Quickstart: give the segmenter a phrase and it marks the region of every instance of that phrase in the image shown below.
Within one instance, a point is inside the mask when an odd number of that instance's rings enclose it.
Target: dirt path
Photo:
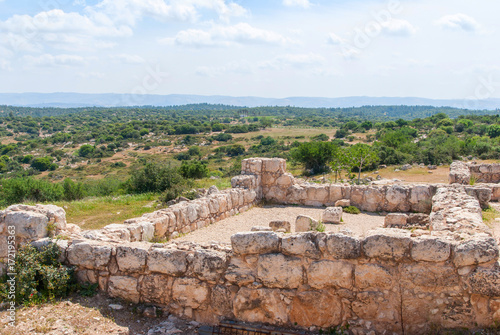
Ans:
[[[293,233],[295,220],[298,215],[306,215],[318,220],[321,219],[321,214],[324,210],[324,207],[285,206],[263,206],[261,207],[256,207],[248,211],[213,224],[176,239],[179,241],[187,241],[200,243],[213,241],[226,242],[230,242],[230,236],[238,232],[250,231],[252,226],[268,226],[270,221],[277,220],[285,220],[291,222]],[[343,218],[344,223],[339,225],[326,224],[326,231],[337,232],[343,229],[349,229],[356,235],[363,236],[368,230],[383,226],[384,222],[384,216],[372,213],[363,213],[355,215],[344,213]]]

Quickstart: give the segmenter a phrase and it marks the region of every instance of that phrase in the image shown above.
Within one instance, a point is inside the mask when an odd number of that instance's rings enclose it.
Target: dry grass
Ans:
[[[320,134],[325,134],[333,139],[336,129],[330,128],[306,128],[284,127],[280,127],[278,128],[268,128],[261,130],[257,132],[253,132],[241,134],[233,134],[236,140],[236,141],[244,139],[250,139],[257,136],[262,135],[266,137],[270,136],[274,138],[290,136],[293,138],[289,140],[307,141],[311,137],[316,136]],[[295,139],[295,137],[300,137],[303,136],[305,137],[301,139]]]
[[[448,183],[449,166],[440,166],[435,170],[428,170],[427,167],[423,168],[418,168],[414,167],[411,169],[404,171],[394,171],[400,167],[398,166],[391,166],[383,169],[379,169],[379,174],[382,178],[387,179],[398,179],[408,183]],[[363,174],[364,175],[369,175],[376,176],[376,174],[367,174]]]

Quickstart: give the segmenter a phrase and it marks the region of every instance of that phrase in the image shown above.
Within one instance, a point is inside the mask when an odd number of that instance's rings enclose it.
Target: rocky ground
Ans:
[[[322,207],[289,206],[274,205],[272,206],[266,206],[256,207],[248,211],[232,217],[227,218],[221,221],[178,238],[175,240],[184,241],[197,242],[197,243],[214,241],[225,242],[230,242],[230,236],[238,232],[250,231],[253,226],[269,226],[269,222],[276,220],[285,220],[290,222],[292,227],[292,232],[294,232],[294,224],[298,215],[307,215],[317,220],[321,220],[321,215],[326,208]],[[343,213],[343,223],[338,225],[332,224],[325,224],[325,231],[330,232],[338,232],[342,230],[349,230],[355,235],[364,236],[367,231],[384,225],[384,216],[376,213],[367,213],[353,214]]]

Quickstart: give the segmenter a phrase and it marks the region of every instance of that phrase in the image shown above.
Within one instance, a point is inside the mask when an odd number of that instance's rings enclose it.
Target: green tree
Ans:
[[[296,148],[291,151],[291,156],[294,160],[304,164],[305,168],[313,174],[324,172],[328,170],[328,163],[332,161],[336,154],[338,149],[336,145],[330,142],[306,142],[301,144]]]
[[[92,157],[95,151],[95,147],[94,146],[87,144],[85,144],[81,146],[78,151],[78,156],[87,158]]]
[[[340,178],[342,170],[344,170],[347,166],[348,162],[345,150],[342,147],[336,146],[336,151],[334,154],[332,159],[329,164],[331,168],[335,175],[335,182],[337,182],[337,177],[339,177]]]
[[[348,153],[349,161],[352,168],[358,168],[358,185],[360,182],[360,176],[362,168],[375,163],[379,160],[376,154],[369,145],[361,143],[357,143],[349,148]]]
[[[46,171],[50,169],[53,160],[52,157],[41,157],[33,159],[32,164],[31,162],[31,167],[39,171]]]

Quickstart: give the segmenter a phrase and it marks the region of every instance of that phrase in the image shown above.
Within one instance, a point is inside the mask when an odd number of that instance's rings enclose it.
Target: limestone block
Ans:
[[[432,205],[433,188],[435,191],[435,187],[428,185],[413,185],[410,190],[409,202],[411,206],[411,210],[417,212],[426,213],[430,213]]]
[[[303,256],[311,258],[318,258],[322,255],[316,243],[316,233],[305,233],[301,234],[282,237],[282,252],[285,254]]]
[[[488,187],[481,187],[475,186],[473,187],[465,187],[465,189],[466,193],[476,198],[479,202],[482,209],[485,209],[489,207],[489,203],[491,199],[492,195],[492,189]]]
[[[450,165],[449,182],[451,184],[456,183],[464,185],[469,185],[470,183],[470,176],[471,178],[469,166],[463,162],[459,161],[455,161]]]
[[[362,190],[364,190],[364,194],[363,198],[364,200],[359,206],[360,209],[371,212],[374,212],[381,209],[381,207],[384,202],[384,195],[383,188],[373,187],[367,187]]]
[[[403,228],[407,223],[408,215],[401,213],[390,213],[385,217],[384,222],[384,227],[389,228]]]
[[[279,247],[280,241],[279,237],[276,233],[272,232],[247,232],[243,233],[238,233],[231,236],[231,241],[233,252],[237,254],[253,254],[268,253],[279,252]]]
[[[451,243],[445,240],[437,238],[429,237],[422,237],[414,240],[411,249],[411,256],[414,260],[418,261],[437,262],[443,262],[449,259],[451,251]]]
[[[139,225],[142,229],[142,233],[141,240],[144,241],[150,241],[153,239],[155,231],[155,225],[151,222],[140,222]]]
[[[216,315],[222,315],[227,316],[232,315],[233,309],[233,301],[236,292],[227,286],[218,285],[213,287],[211,291],[210,302],[210,312]]]
[[[295,184],[288,188],[286,196],[287,200],[286,203],[293,204],[303,204],[307,198],[307,192],[306,188],[299,184]]]
[[[365,291],[357,293],[356,300],[352,302],[352,311],[354,315],[362,320],[366,320],[363,329],[359,329],[358,334],[401,334],[401,318],[399,314],[399,310],[393,306],[398,306],[400,299],[399,294],[384,294],[383,292],[376,290],[378,291]]]
[[[370,232],[368,236],[363,240],[362,248],[365,255],[370,258],[377,258],[398,261],[409,255],[411,241],[409,232],[395,229],[377,229]]]
[[[108,283],[108,293],[111,297],[115,297],[130,301],[134,303],[138,303],[140,295],[137,289],[138,282],[136,278],[124,276],[110,276]]]
[[[257,198],[257,194],[255,191],[251,190],[247,190],[243,193],[244,203],[246,205],[253,203],[256,198]]]
[[[200,281],[194,278],[175,278],[172,288],[172,296],[173,300],[177,302],[181,307],[187,307],[195,309],[199,307],[206,301],[210,294],[209,289],[206,283]]]
[[[141,296],[141,302],[145,303],[166,304],[170,302],[171,298],[171,294],[172,282],[171,278],[163,275],[153,274],[149,274],[143,278],[139,285],[139,289]]]
[[[167,249],[157,248],[153,248],[149,253],[147,261],[147,264],[150,271],[155,272],[166,274],[173,276],[179,276],[185,273],[187,269],[187,258],[186,260],[187,253],[186,251],[178,250]]]
[[[217,281],[225,271],[227,267],[227,257],[226,253],[218,251],[212,250],[204,250],[202,249],[195,252],[192,264],[192,268],[193,272],[200,280],[207,281]]]
[[[343,186],[341,185],[337,185],[333,184],[329,186],[329,198],[328,203],[331,204],[335,204],[336,207],[341,205],[337,205],[336,202],[343,199],[343,195],[342,190]]]
[[[261,174],[262,170],[262,159],[250,158],[248,159],[244,159],[242,162],[242,174]]]
[[[353,265],[345,261],[340,260],[336,261],[320,260],[322,261],[313,262],[307,271],[308,284],[315,289],[320,289],[332,287],[351,289],[353,288]]]
[[[262,172],[267,172],[281,174],[285,173],[286,169],[286,162],[284,159],[280,158],[273,158],[271,159],[263,159],[263,167]]]
[[[11,211],[12,206],[4,210],[3,222],[6,227],[13,226],[15,227],[15,234],[18,239],[34,240],[42,238],[48,235],[47,227],[49,222],[47,215],[32,211]]]
[[[336,259],[354,259],[360,257],[360,250],[361,242],[356,238],[339,233],[337,234],[326,234],[325,241],[325,249],[323,252]]]
[[[454,264],[459,267],[464,266],[485,263],[497,259],[499,255],[498,245],[493,237],[476,237],[462,242],[454,246],[453,260]]]
[[[291,225],[289,221],[279,220],[274,220],[276,221],[272,221],[269,223],[269,227],[274,231],[276,231],[280,229],[284,229],[286,233],[287,232],[291,232]]]
[[[251,229],[251,231],[264,231],[271,232],[272,230],[272,228],[271,227],[261,226],[253,226]]]
[[[281,188],[286,189],[291,186],[294,182],[294,178],[292,174],[288,173],[285,173],[276,180],[276,184]]]
[[[148,247],[132,244],[128,245],[118,246],[116,250],[116,258],[119,270],[132,272],[141,271],[145,266],[148,253]]]
[[[342,303],[339,297],[328,291],[306,291],[295,294],[291,305],[290,318],[290,322],[299,326],[306,327],[314,326],[327,328],[341,323],[342,319]]]
[[[318,207],[326,204],[329,200],[329,194],[328,185],[308,184],[306,187],[307,197],[305,200],[305,205],[314,206]]]
[[[411,264],[404,265],[401,270],[401,281],[403,281],[405,287],[418,286],[421,288],[436,290],[443,293],[449,290],[453,290],[453,286],[459,285],[460,280],[455,268],[451,265],[439,265],[431,263],[409,263]]]
[[[301,232],[312,231],[316,229],[318,227],[319,223],[318,221],[308,216],[303,215],[299,215],[296,219],[295,224],[295,232]]]
[[[266,286],[272,288],[297,288],[301,283],[303,275],[302,262],[300,258],[286,256],[282,254],[266,254],[258,257],[257,275],[258,279]]]
[[[322,219],[323,223],[341,224],[342,214],[343,212],[342,207],[328,207],[323,211],[322,215]]]
[[[255,277],[252,268],[245,262],[241,258],[237,257],[231,257],[228,268],[226,272],[225,279],[229,282],[240,286],[244,286],[255,282]]]
[[[352,204],[350,204],[350,200],[348,199],[340,199],[335,202],[335,207],[348,207]]]
[[[398,211],[402,212],[406,212],[410,210],[410,204],[408,200],[408,195],[409,191],[406,187],[399,185],[393,185],[387,188],[386,197],[386,208],[383,209],[390,212]]]
[[[366,290],[370,289],[375,290],[391,288],[392,284],[392,276],[389,270],[377,264],[360,264],[355,267],[355,287],[360,290]]]
[[[288,319],[287,307],[284,301],[283,302],[281,291],[277,289],[250,289],[243,286],[238,292],[233,303],[233,310],[235,317],[239,320],[247,322],[267,323],[272,324],[285,324]]]
[[[68,247],[67,253],[68,260],[70,264],[85,268],[90,269],[106,270],[107,266],[110,261],[111,255],[114,248],[109,245],[99,244],[95,242],[87,241],[78,243],[77,241],[74,241],[72,245]]]
[[[101,230],[104,235],[112,239],[117,239],[126,241],[130,241],[131,240],[131,236],[129,228],[129,226],[124,224],[111,224],[106,226]]]
[[[429,215],[421,213],[411,213],[408,215],[407,224],[410,225],[423,226],[427,226],[430,224],[430,220]]]

